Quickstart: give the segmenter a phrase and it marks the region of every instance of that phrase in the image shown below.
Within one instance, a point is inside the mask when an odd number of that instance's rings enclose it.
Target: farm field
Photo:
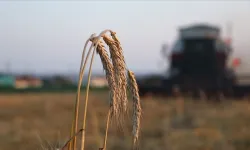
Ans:
[[[220,103],[200,101],[189,99],[185,99],[184,107],[176,102],[174,98],[168,99],[152,97],[142,98],[143,117],[141,124],[140,145],[140,149],[147,150],[245,150],[250,149],[250,104],[247,100],[237,101],[227,100]],[[51,145],[54,147],[63,145],[69,138],[75,98],[75,92],[70,93],[47,93],[13,94],[0,94],[0,150],[26,150],[45,149]],[[108,108],[108,93],[104,91],[98,92],[90,92],[90,98],[87,117],[86,140],[86,150],[94,149],[96,150],[101,147],[105,131]],[[132,130],[131,109],[130,113],[124,124],[123,130],[118,129],[113,123],[110,127],[108,142],[108,150],[126,150],[131,149],[131,145],[132,139],[131,134]],[[84,93],[81,94],[81,106],[83,109],[84,103]],[[79,112],[81,121],[83,118],[83,110]]]

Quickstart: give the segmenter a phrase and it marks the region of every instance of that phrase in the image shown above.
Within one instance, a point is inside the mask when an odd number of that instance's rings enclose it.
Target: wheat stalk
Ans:
[[[84,150],[85,139],[85,135],[86,121],[87,111],[88,101],[89,89],[91,76],[92,70],[92,66],[94,58],[95,50],[97,49],[98,43],[101,38],[105,33],[109,31],[110,30],[103,30],[105,31],[101,32],[99,36],[95,38],[93,38],[91,39],[92,43],[90,48],[89,51],[91,51],[93,46],[94,46],[94,49],[92,55],[89,69],[88,78],[86,93],[85,101],[84,116],[82,128],[83,130],[82,135],[81,150]],[[85,62],[87,61],[86,59]]]
[[[108,131],[110,120],[114,117],[116,122],[119,122],[120,117],[122,117],[127,110],[127,87],[126,66],[120,42],[114,32],[110,30],[105,30],[96,37],[93,33],[90,37],[86,42],[83,50],[81,63],[79,77],[74,113],[74,117],[72,122],[71,135],[71,139],[67,142],[69,150],[76,150],[76,138],[77,130],[80,95],[80,90],[85,68],[88,60],[91,53],[92,52],[91,60],[88,73],[88,79],[85,99],[84,116],[83,122],[81,130],[82,133],[81,150],[84,150],[85,139],[86,125],[86,121],[88,101],[89,89],[92,69],[92,65],[94,60],[94,56],[95,52],[99,55],[104,69],[106,74],[106,79],[107,79],[110,92],[110,106],[107,119],[106,126],[106,131],[102,150],[103,149],[106,150]],[[131,92],[133,96],[133,105],[134,109],[133,118],[133,131],[134,139],[133,145],[137,144],[139,134],[141,113],[140,99],[139,97],[137,84],[133,72],[128,71],[129,83],[129,87]],[[85,59],[84,58],[88,42],[92,42],[87,55]],[[109,47],[111,58],[110,60],[109,56],[104,46],[104,41]],[[112,39],[106,35],[107,31],[111,33]],[[101,38],[103,38],[103,42],[102,43]]]
[[[79,108],[80,94],[80,90],[82,82],[84,76],[84,72],[87,62],[88,57],[89,59],[90,52],[89,50],[85,61],[84,60],[85,55],[87,46],[90,41],[95,35],[96,34],[92,34],[87,40],[85,43],[82,54],[82,57],[80,67],[79,78],[78,82],[77,93],[75,105],[74,120],[73,118],[72,125],[71,136],[69,137],[71,137],[77,132],[78,118]],[[76,148],[76,137],[74,137],[73,142],[70,142],[69,144],[69,148],[67,149],[72,150],[73,147],[73,150],[77,149]]]
[[[112,109],[109,109],[108,114],[106,125],[106,129],[105,134],[103,146],[102,150],[106,150],[107,141],[108,137],[108,132],[110,120],[112,112]]]
[[[94,43],[92,43],[90,47],[87,55],[85,59],[84,59],[86,51],[87,46],[90,41],[95,37],[95,34],[92,34],[87,40],[85,43],[84,48],[82,53],[82,57],[80,67],[79,78],[78,82],[77,93],[75,105],[74,120],[73,118],[72,124],[71,137],[76,133],[78,129],[77,130],[78,120],[79,107],[80,95],[80,90],[82,82],[84,76],[84,72],[87,62],[88,59],[90,55],[90,53],[94,45]],[[69,148],[67,149],[72,150],[72,149],[75,150],[76,148],[76,137],[74,137],[73,141],[69,143]],[[87,101],[85,101],[85,105],[87,108]],[[88,90],[89,88],[87,86],[87,93],[88,95]],[[92,61],[91,64],[90,66],[92,66]],[[106,32],[108,31],[104,31],[102,32]],[[89,95],[85,96],[88,97],[88,96]],[[85,112],[84,115],[86,114]],[[100,37],[99,38],[100,40]],[[90,70],[91,72],[91,69]],[[90,79],[90,76],[89,77]]]

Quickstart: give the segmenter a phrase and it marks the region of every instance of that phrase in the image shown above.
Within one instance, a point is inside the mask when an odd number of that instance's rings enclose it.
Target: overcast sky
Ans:
[[[129,68],[135,71],[162,71],[164,68],[158,64],[162,62],[160,54],[161,45],[165,42],[171,44],[176,37],[177,33],[177,28],[182,25],[197,22],[206,22],[220,26],[224,32],[228,21],[232,22],[233,26],[233,37],[236,56],[241,55],[246,57],[247,51],[250,51],[250,1],[217,1],[212,2],[206,1],[201,2],[195,1],[179,1],[177,2],[171,1],[134,1],[118,1],[96,1],[68,2],[64,1],[44,2],[40,1],[34,2],[25,1],[21,2],[0,2],[0,17],[1,21],[0,30],[0,70],[6,69],[6,62],[11,63],[11,69],[15,71],[57,72],[78,71],[80,63],[82,49],[85,41],[92,33],[99,33],[105,29],[110,29],[117,32],[123,47],[126,60]],[[94,71],[102,71],[100,62],[97,56],[93,67]]]

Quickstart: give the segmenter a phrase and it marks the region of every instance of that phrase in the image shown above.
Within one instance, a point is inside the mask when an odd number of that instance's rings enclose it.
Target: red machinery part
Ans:
[[[232,64],[233,67],[238,67],[241,63],[241,62],[240,58],[234,58]]]

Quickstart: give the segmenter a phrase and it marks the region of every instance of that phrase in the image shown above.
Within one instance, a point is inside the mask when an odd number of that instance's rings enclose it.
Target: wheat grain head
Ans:
[[[122,112],[119,114],[122,114],[126,112],[127,110],[127,103],[128,103],[126,90],[127,86],[126,70],[126,66],[122,50],[120,44],[111,38],[107,35],[105,35],[104,34],[103,39],[105,42],[109,47],[110,52],[112,61],[114,66],[115,79],[117,84],[117,89],[119,105],[119,110]]]
[[[127,71],[128,75],[129,89],[130,89],[133,99],[133,137],[134,135],[133,143],[134,147],[136,146],[138,142],[140,126],[140,122],[142,111],[140,101],[138,86],[133,72],[129,70]]]
[[[103,42],[101,41],[99,41],[97,45],[97,47],[96,52],[98,53],[102,63],[104,69],[106,74],[106,78],[108,82],[108,84],[110,91],[110,106],[112,110],[112,115],[116,117],[118,116],[119,110],[117,100],[117,95],[118,97],[117,90],[117,86],[115,81],[114,70],[113,64],[112,64],[110,59],[106,50]]]

